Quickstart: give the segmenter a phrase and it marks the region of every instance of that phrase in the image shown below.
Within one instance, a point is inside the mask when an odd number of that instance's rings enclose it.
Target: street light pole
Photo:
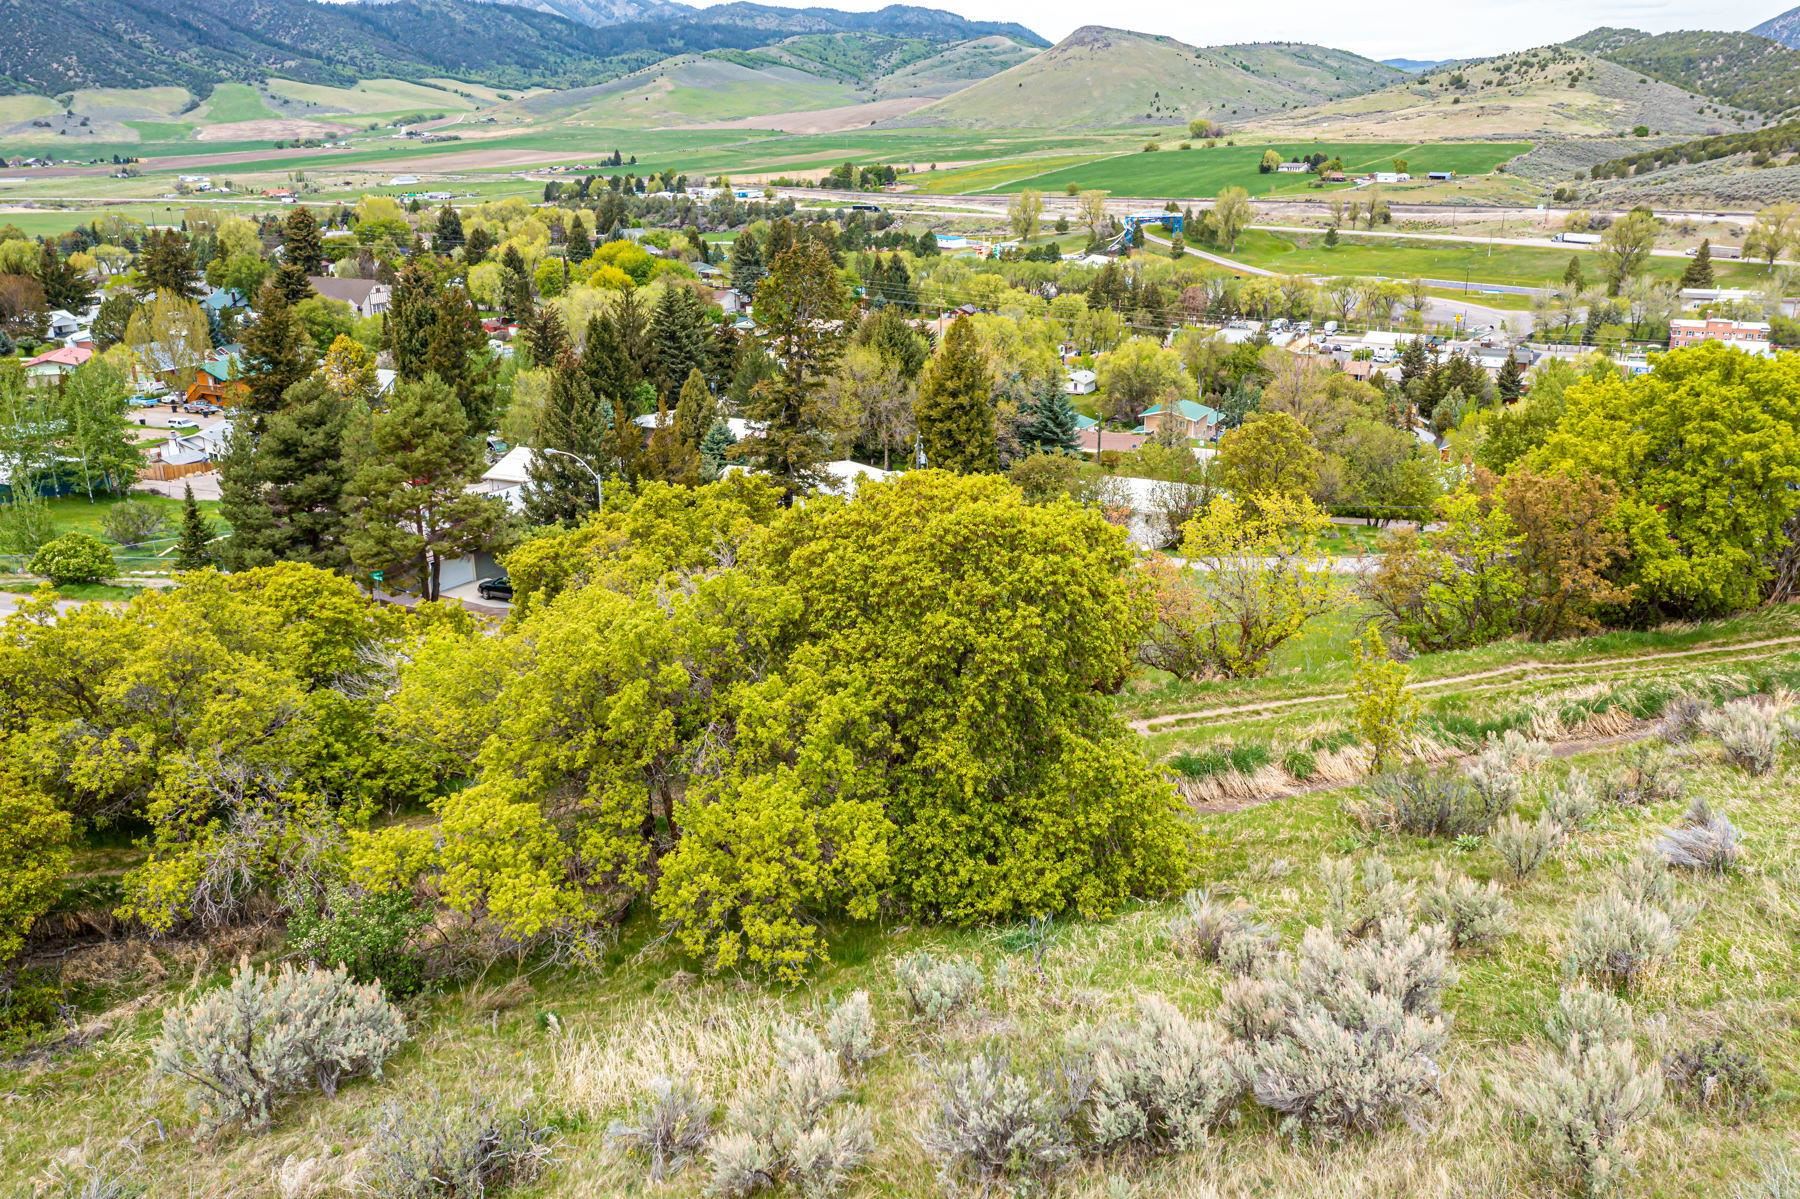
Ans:
[[[602,478],[599,472],[582,457],[570,452],[552,448],[547,448],[542,451],[547,455],[569,458],[574,461],[590,474],[594,481],[596,489],[597,510],[604,511],[604,498]]]

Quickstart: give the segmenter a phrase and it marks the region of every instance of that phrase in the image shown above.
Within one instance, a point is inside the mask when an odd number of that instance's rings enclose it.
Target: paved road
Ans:
[[[14,593],[0,592],[0,619],[10,616],[18,611],[21,605],[28,597]],[[84,605],[88,601],[60,599],[54,604],[59,614],[71,611]]]

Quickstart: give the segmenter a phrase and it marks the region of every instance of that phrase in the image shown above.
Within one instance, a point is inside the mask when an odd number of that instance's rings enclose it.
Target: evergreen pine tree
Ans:
[[[444,286],[437,295],[424,364],[427,374],[434,374],[455,392],[472,435],[480,439],[492,427],[494,402],[495,365],[487,356],[485,338],[471,298],[464,286]]]
[[[535,450],[524,495],[526,519],[535,524],[577,524],[596,508],[598,501],[593,478],[580,464],[565,457],[542,452],[550,448],[579,456],[601,474],[611,473],[607,452],[612,413],[610,403],[598,392],[571,352],[565,353],[553,364],[550,390],[539,413],[533,441]]]
[[[709,389],[716,395],[723,395],[729,387],[736,364],[739,337],[731,321],[727,320],[715,324],[709,336],[705,373]]]
[[[1714,287],[1714,272],[1711,259],[1710,240],[1704,239],[1691,261],[1686,266],[1679,285],[1683,289],[1705,289]]]
[[[41,249],[36,277],[44,293],[46,304],[52,308],[58,308],[77,313],[82,312],[92,302],[93,290],[85,273],[76,269],[58,253],[53,243],[46,240]]]
[[[502,256],[502,290],[501,303],[502,313],[508,321],[517,322],[525,319],[531,309],[533,302],[532,283],[519,250],[513,245],[508,245]]]
[[[194,571],[213,565],[213,555],[210,543],[213,536],[211,524],[203,515],[194,496],[191,484],[185,484],[180,536],[175,551],[175,564],[178,571]]]
[[[402,379],[418,379],[426,372],[426,359],[436,318],[437,281],[423,263],[415,260],[405,265],[399,273],[383,325],[385,347],[391,352],[395,371]]]
[[[1334,225],[1327,228],[1323,241],[1325,248],[1335,248],[1339,243],[1339,235],[1337,227]]]
[[[1053,454],[1074,454],[1079,451],[1077,414],[1066,392],[1051,383],[1030,399],[1025,406],[1025,421],[1020,431],[1021,440],[1028,449]]]
[[[316,363],[313,348],[302,323],[272,278],[265,284],[259,300],[257,318],[244,332],[243,380],[249,390],[245,407],[260,420],[280,409],[288,389],[313,372]]]
[[[494,244],[492,236],[485,226],[477,225],[473,230],[468,232],[464,247],[464,260],[466,264],[473,265],[485,261]]]
[[[313,376],[293,387],[283,408],[266,416],[261,432],[251,437],[247,431],[234,435],[220,466],[222,509],[232,534],[221,543],[220,557],[229,569],[240,570],[283,561],[298,561],[337,571],[348,566],[343,495],[352,471],[346,448],[353,415],[353,404],[333,393],[321,376]]]
[[[465,244],[466,238],[460,214],[452,204],[446,202],[440,210],[434,229],[433,248],[440,255],[448,255]]]
[[[191,297],[199,291],[199,274],[192,249],[186,237],[176,229],[151,230],[146,240],[138,264],[141,293],[147,296],[152,293],[167,297]]]
[[[523,332],[524,343],[533,364],[541,366],[553,365],[572,348],[567,330],[557,305],[546,305],[538,311]]]
[[[734,240],[730,256],[729,275],[733,287],[748,295],[753,295],[766,273],[761,247],[753,231],[747,228]]]
[[[566,238],[567,257],[574,262],[585,262],[592,254],[594,248],[587,227],[580,214],[576,213],[571,219]]]
[[[998,467],[995,415],[989,372],[980,352],[973,323],[961,316],[951,325],[939,353],[923,370],[914,413],[928,466],[965,474],[995,471]]]
[[[283,247],[282,262],[298,269],[302,277],[322,274],[324,259],[322,237],[317,221],[310,209],[304,206],[297,206],[288,215],[283,225],[282,240]]]
[[[1514,354],[1509,354],[1499,373],[1496,383],[1496,393],[1503,404],[1515,403],[1523,394],[1524,371]]]
[[[653,373],[659,396],[666,400],[673,400],[689,375],[706,364],[708,357],[707,312],[692,289],[672,282],[664,290],[651,317],[650,337],[654,368]]]
[[[673,420],[677,434],[684,446],[696,449],[714,422],[716,406],[705,379],[699,369],[691,370],[680,391]]]
[[[822,388],[838,359],[841,341],[835,326],[845,318],[850,303],[829,253],[821,243],[808,238],[798,242],[778,257],[757,292],[756,315],[768,334],[768,347],[780,371],[752,387],[743,404],[744,415],[763,427],[740,448],[751,465],[783,482],[788,501],[819,483],[829,443]]]
[[[701,480],[705,482],[715,481],[722,475],[736,440],[728,425],[722,418],[714,422],[702,439],[699,447]]]

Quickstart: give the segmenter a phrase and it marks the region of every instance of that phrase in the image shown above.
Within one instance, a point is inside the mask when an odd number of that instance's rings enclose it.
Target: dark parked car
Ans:
[[[510,601],[513,597],[513,591],[509,577],[503,575],[479,580],[477,586],[478,596],[483,599]]]

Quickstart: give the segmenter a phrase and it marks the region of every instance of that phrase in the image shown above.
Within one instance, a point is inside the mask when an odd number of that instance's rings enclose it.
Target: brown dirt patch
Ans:
[[[196,132],[195,141],[232,141],[281,140],[316,137],[336,137],[354,130],[353,126],[343,124],[304,119],[263,119],[250,121],[203,126]]]

